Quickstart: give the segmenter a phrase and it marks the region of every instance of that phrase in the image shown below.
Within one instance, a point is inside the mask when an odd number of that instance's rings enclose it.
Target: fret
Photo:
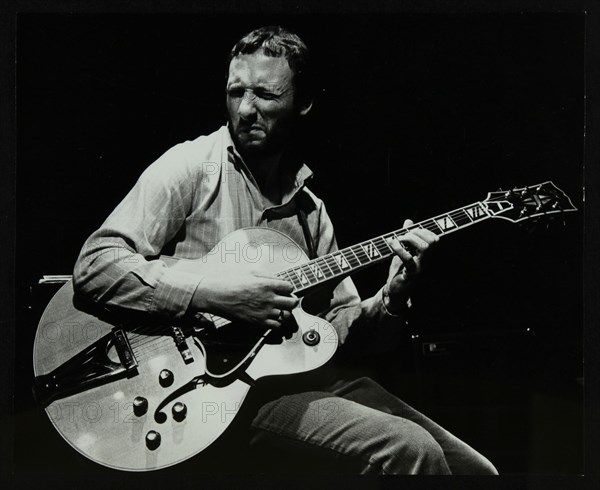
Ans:
[[[286,275],[288,281],[291,282],[295,289],[300,289],[301,285],[299,281],[295,278],[294,274],[290,274],[289,270],[285,270],[281,272]]]
[[[313,276],[313,281],[311,281],[309,275],[310,271],[309,270],[304,268],[304,264],[303,264],[292,269],[292,271],[303,286],[309,286],[314,282],[314,278]]]
[[[337,264],[337,263],[333,258],[333,254],[330,254],[326,256],[325,255],[324,259],[326,263],[334,275],[334,276],[339,274],[343,271],[342,270]]]
[[[438,226],[434,220],[430,219],[423,222],[422,223],[427,227],[425,228],[429,230],[437,235],[441,235],[445,232]]]
[[[323,265],[319,265],[320,270],[327,276],[325,277],[333,277],[335,274],[327,262],[324,257],[319,257],[314,261],[318,266],[319,262],[325,266],[324,268]]]
[[[284,280],[289,280],[287,281],[291,282],[291,280],[286,270],[285,270],[278,272],[275,276]]]
[[[300,267],[308,279],[311,284],[315,284],[319,282],[309,265],[309,263],[305,263],[300,266]]]
[[[442,215],[438,217],[434,218],[435,223],[441,228],[443,232],[446,232],[457,227],[457,225],[448,213],[447,215]]]
[[[380,236],[373,240],[372,241],[380,254],[382,257],[386,257],[392,253],[392,251],[390,247],[385,240],[383,236]]]
[[[365,252],[365,251],[361,245],[356,245],[350,248],[352,249],[352,250],[355,255],[359,261],[361,265],[367,264],[371,262],[371,260]]]
[[[370,240],[360,245],[361,249],[362,249],[369,260],[374,260],[379,259],[382,257],[380,252],[372,240]]]
[[[399,245],[406,251],[410,253],[410,252],[406,246],[403,242],[399,241]],[[400,236],[400,237],[404,235],[409,230],[405,229],[402,229],[397,231],[402,232],[403,232]],[[393,232],[392,234],[394,238],[398,239],[399,237],[397,233],[398,232]],[[416,228],[419,226],[414,226],[409,229],[412,229]]]
[[[485,219],[488,216],[486,211],[480,203],[475,203],[471,205],[464,208],[464,210],[473,222],[477,221],[481,219]]]
[[[451,216],[455,222],[458,226],[463,226],[472,223],[472,221],[468,214],[463,210],[465,209],[459,209],[450,214],[452,215]]]
[[[339,251],[332,254],[331,255],[332,258],[337,266],[344,272],[351,270],[351,266],[348,260],[345,256],[341,251]]]
[[[351,250],[347,248],[344,249],[339,252],[345,257],[351,268],[355,268],[360,265],[360,262]]]
[[[317,283],[318,281],[317,277],[316,276],[313,272],[311,268],[309,267],[308,263],[305,263],[300,266],[308,278],[311,283]]]
[[[360,247],[354,246],[350,246],[352,247],[348,247],[348,249],[353,255],[356,259],[357,263],[357,267],[369,262],[368,260],[363,262],[359,256],[358,254],[362,251]]]
[[[322,270],[320,266],[318,265],[317,260],[314,260],[307,263],[306,266],[307,267],[311,270],[312,274],[317,282],[326,279],[327,277],[326,273]]]

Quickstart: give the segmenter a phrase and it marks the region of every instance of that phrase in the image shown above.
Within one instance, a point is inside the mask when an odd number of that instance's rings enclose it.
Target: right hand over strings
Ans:
[[[203,277],[191,300],[191,307],[196,311],[211,313],[232,320],[236,320],[253,323],[266,328],[279,328],[291,314],[291,310],[298,305],[299,299],[292,294],[294,288],[290,282],[270,276],[247,273],[241,274]]]

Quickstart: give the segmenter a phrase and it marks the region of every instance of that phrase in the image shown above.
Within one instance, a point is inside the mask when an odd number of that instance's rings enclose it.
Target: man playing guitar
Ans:
[[[225,97],[229,123],[209,135],[177,145],[144,170],[138,182],[97,231],[86,242],[75,266],[73,282],[75,292],[105,309],[137,311],[177,321],[200,312],[270,330],[285,329],[299,303],[294,281],[259,271],[245,270],[194,274],[168,266],[169,259],[194,260],[213,254],[238,254],[244,260],[245,248],[229,244],[227,249],[217,250],[226,235],[247,227],[266,227],[286,234],[312,258],[326,255],[338,250],[331,222],[322,202],[306,186],[312,171],[298,159],[297,127],[312,109],[311,75],[306,45],[298,36],[280,27],[262,27],[246,35],[231,49]],[[251,424],[251,443],[258,447],[305,447],[320,450],[349,463],[356,473],[395,474],[497,474],[495,467],[481,454],[368,378],[346,379],[342,376],[322,382],[309,391],[292,392],[266,402],[256,413]],[[373,297],[361,300],[349,276],[338,282],[319,315],[333,325],[342,348],[359,332],[370,328],[375,335],[384,323],[399,328],[410,306],[409,293],[429,247],[437,241],[437,234],[418,226],[397,239],[386,241],[394,255],[385,284]]]

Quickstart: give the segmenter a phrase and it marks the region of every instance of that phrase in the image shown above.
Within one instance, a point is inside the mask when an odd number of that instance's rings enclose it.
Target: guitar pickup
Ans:
[[[172,328],[173,336],[176,346],[180,353],[185,363],[188,364],[194,361],[192,353],[187,343],[184,335],[181,329],[178,327],[173,326]]]
[[[137,362],[133,354],[132,348],[126,335],[122,329],[115,328],[113,331],[113,345],[114,345],[120,361],[125,369],[128,371],[138,367]]]

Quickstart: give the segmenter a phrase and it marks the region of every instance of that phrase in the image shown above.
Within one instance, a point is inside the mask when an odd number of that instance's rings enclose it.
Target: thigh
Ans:
[[[333,394],[382,412],[409,420],[422,427],[429,432],[442,448],[449,466],[453,474],[497,474],[497,471],[490,461],[474,449],[429,418],[386,390],[370,378],[363,377],[350,381],[339,381],[332,386],[331,390]]]
[[[285,469],[294,464],[294,457],[298,456],[298,464],[303,465],[308,459],[311,465],[308,469],[313,471],[316,460],[320,469],[335,470],[356,473],[405,473],[426,472],[449,473],[441,450],[431,435],[421,427],[411,421],[329,393],[313,391],[282,397],[261,407],[252,423],[251,444],[255,447],[268,447],[270,455],[279,453],[288,462],[284,464]],[[429,457],[426,461],[420,456],[418,448],[428,448]],[[430,457],[432,446],[436,447],[440,455],[435,461]],[[307,459],[307,453],[314,453]]]

